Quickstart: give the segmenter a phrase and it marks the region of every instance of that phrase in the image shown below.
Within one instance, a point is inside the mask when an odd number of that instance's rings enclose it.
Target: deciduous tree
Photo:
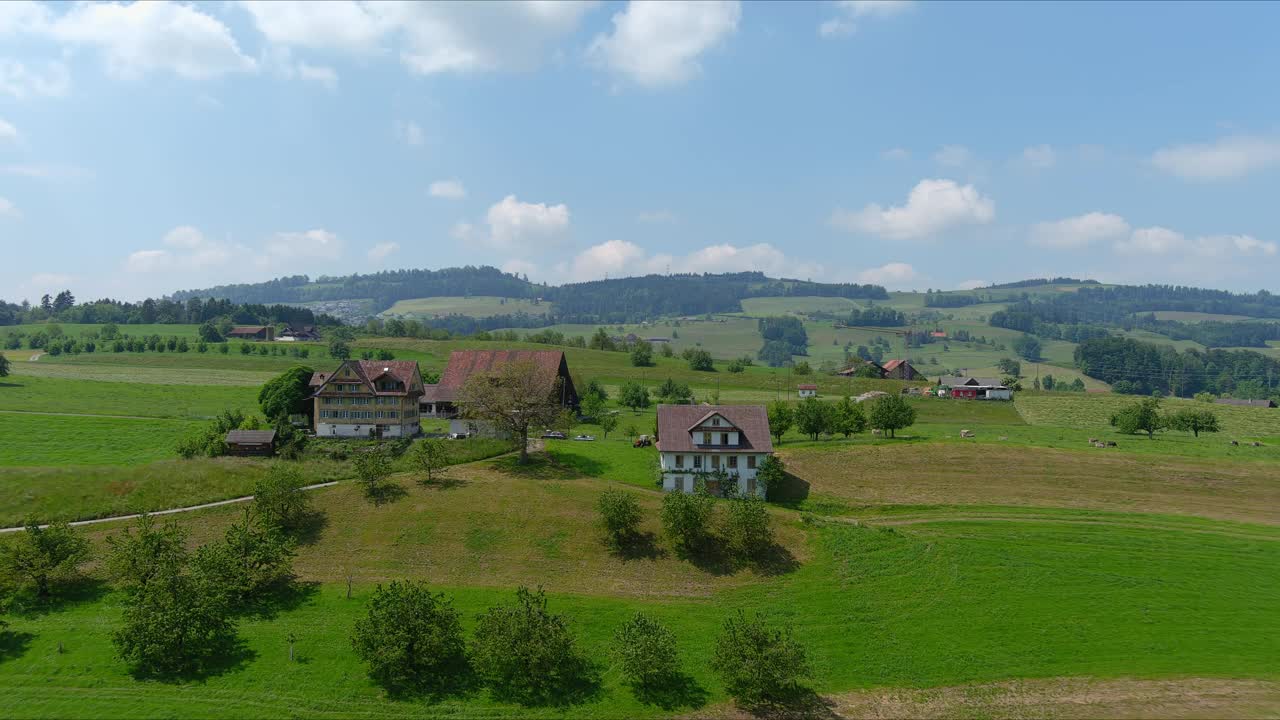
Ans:
[[[731,555],[741,560],[758,559],[773,545],[773,536],[769,518],[764,501],[756,495],[748,493],[740,497],[730,500],[723,520],[721,534]]]
[[[610,654],[615,664],[633,687],[642,692],[659,687],[669,682],[680,674],[680,665],[675,634],[651,616],[641,612],[637,612],[615,631],[610,648]]]
[[[771,433],[779,444],[787,431],[795,424],[795,412],[789,404],[780,400],[768,405],[767,415]]]
[[[41,528],[37,521],[28,519],[24,531],[16,534],[0,545],[0,573],[20,584],[29,584],[34,587],[39,598],[47,599],[53,596],[58,584],[74,578],[79,573],[79,566],[90,558],[89,542],[66,522],[55,523]]]
[[[1156,431],[1164,430],[1167,425],[1165,418],[1159,413],[1160,401],[1156,398],[1146,398],[1125,406],[1110,417],[1110,424],[1121,432],[1127,434],[1146,433],[1150,440]]]
[[[891,438],[895,436],[895,431],[911,426],[916,420],[916,411],[906,400],[899,395],[886,395],[874,401],[867,419],[871,427],[886,431]]]
[[[637,534],[642,515],[639,504],[634,494],[620,489],[610,489],[604,491],[600,496],[597,503],[600,521],[605,533],[607,544],[616,549],[622,547],[628,539]]]
[[[587,668],[565,617],[548,612],[546,596],[540,587],[535,593],[522,586],[517,591],[515,604],[492,607],[480,617],[474,635],[472,654],[476,670],[498,697],[534,704],[552,701],[582,678]]]
[[[473,374],[461,388],[458,401],[465,417],[487,423],[496,430],[519,444],[521,465],[528,460],[528,439],[530,428],[545,427],[554,423],[561,410],[558,400],[560,387],[557,375],[530,361],[521,360],[505,363],[493,372]]]
[[[682,551],[693,551],[699,549],[704,543],[707,537],[711,517],[714,510],[714,500],[701,486],[693,493],[671,492],[664,495],[661,512],[661,519],[665,532],[673,546]]]
[[[852,434],[863,432],[866,428],[867,420],[860,404],[856,403],[846,394],[834,405],[833,431],[841,434],[847,438]]]
[[[804,434],[810,436],[812,440],[817,440],[820,434],[832,432],[834,422],[833,406],[810,396],[801,401],[796,408],[795,413],[796,427]]]
[[[789,700],[800,690],[799,680],[809,676],[811,671],[805,648],[794,639],[790,626],[775,627],[759,612],[750,618],[740,610],[726,620],[715,644],[711,667],[721,676],[730,695],[745,705],[753,706]]]
[[[651,403],[648,389],[639,383],[632,381],[628,381],[620,388],[618,402],[624,406],[630,408],[637,413],[640,409],[649,407]]]
[[[379,584],[374,592],[365,616],[356,621],[351,640],[356,653],[366,664],[373,679],[393,692],[411,691],[442,685],[466,669],[465,643],[458,613],[444,594],[433,594],[422,582],[394,581],[386,586]]]
[[[1200,432],[1215,433],[1220,430],[1218,416],[1208,409],[1196,409],[1186,408],[1173,413],[1167,416],[1166,421],[1167,426],[1175,430],[1192,432],[1197,438]]]
[[[310,394],[309,382],[314,373],[313,368],[302,366],[294,366],[263,385],[258,394],[258,401],[264,417],[270,422],[288,419],[289,414],[307,413]]]
[[[304,489],[306,482],[301,472],[294,466],[275,464],[255,482],[254,495],[254,511],[259,523],[271,527],[275,527],[287,532],[295,531],[303,524],[310,510],[310,499]]]
[[[413,452],[413,459],[425,476],[425,482],[429,484],[442,476],[445,470],[449,465],[449,455],[448,450],[442,441],[432,438],[428,438],[418,442],[415,446]]]

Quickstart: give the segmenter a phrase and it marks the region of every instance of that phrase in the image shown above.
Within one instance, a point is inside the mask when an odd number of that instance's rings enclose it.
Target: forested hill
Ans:
[[[525,278],[492,267],[469,267],[434,270],[406,270],[340,277],[322,277],[312,281],[306,276],[285,277],[263,283],[230,285],[175,293],[171,298],[180,302],[192,298],[224,298],[235,302],[264,303],[271,302],[298,303],[327,300],[371,299],[378,310],[386,309],[399,300],[443,296],[494,296],[510,298],[540,298],[553,302],[555,322],[627,322],[665,315],[687,315],[740,311],[742,298],[773,296],[826,296],[856,299],[885,299],[889,296],[883,286],[771,279],[759,272],[703,274],[649,275],[552,286],[531,283]]]

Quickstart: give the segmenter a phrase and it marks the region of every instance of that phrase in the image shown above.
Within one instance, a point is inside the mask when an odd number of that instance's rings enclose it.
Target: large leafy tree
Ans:
[[[616,549],[623,546],[627,540],[637,534],[642,516],[641,508],[634,494],[620,489],[607,489],[598,498],[598,508],[601,524],[605,532],[607,544]]]
[[[518,443],[520,451],[519,463],[526,463],[528,459],[528,438],[531,428],[545,427],[554,423],[561,410],[559,402],[559,377],[530,361],[514,361],[502,365],[494,372],[473,374],[465,383],[459,394],[458,403],[465,417],[486,423],[502,434]]]
[[[290,414],[306,413],[308,409],[307,400],[311,394],[309,385],[310,379],[314,373],[314,369],[304,366],[294,366],[262,386],[258,395],[258,401],[264,416],[271,422],[287,419]]]
[[[863,432],[866,428],[867,420],[860,404],[853,401],[849,396],[845,395],[834,405],[832,430],[847,438],[852,434]]]
[[[1167,428],[1166,419],[1159,413],[1160,401],[1156,398],[1146,398],[1125,406],[1110,417],[1110,424],[1121,432],[1127,434],[1145,433],[1150,440],[1156,432]]]
[[[706,541],[714,506],[714,500],[704,489],[700,488],[695,493],[671,492],[664,495],[660,516],[665,532],[674,547],[683,552],[698,550]]]
[[[774,455],[769,455],[761,463],[757,471],[756,481],[763,485],[767,494],[771,496],[783,487],[786,480],[785,464],[780,458]]]
[[[205,581],[209,591],[223,593],[232,607],[259,599],[272,587],[280,585],[292,578],[293,543],[276,527],[253,522],[250,511],[246,511],[243,520],[228,526],[221,541],[207,544],[199,548],[194,558],[194,567]]]
[[[740,560],[759,559],[773,544],[773,533],[764,500],[753,494],[747,494],[728,502],[728,511],[723,517],[721,534],[730,553]]]
[[[623,384],[619,392],[619,397],[618,402],[624,406],[638,412],[639,409],[648,407],[651,403],[648,389],[639,383],[634,381],[629,381]]]
[[[916,420],[916,410],[903,398],[899,395],[886,395],[874,401],[867,419],[871,426],[887,432],[890,437],[895,437],[895,431],[911,426]]]
[[[795,412],[789,404],[782,401],[776,401],[767,407],[767,415],[771,433],[779,443],[785,434],[795,424]]]
[[[832,432],[834,424],[834,407],[828,403],[810,397],[802,400],[796,408],[795,413],[796,425],[799,431],[816,441],[821,433]]]
[[[127,527],[121,532],[106,539],[109,551],[105,562],[108,575],[118,588],[131,595],[136,595],[146,591],[151,582],[157,578],[181,571],[189,560],[186,545],[188,534],[184,528],[170,519],[159,526],[151,515],[144,514],[137,522],[136,529]]]
[[[642,612],[637,612],[615,631],[610,648],[610,654],[614,662],[635,690],[642,695],[657,689],[675,679],[681,673],[675,634],[656,619]]]
[[[1170,428],[1181,431],[1191,431],[1197,438],[1200,432],[1217,433],[1220,429],[1218,418],[1212,411],[1205,409],[1196,409],[1188,408],[1173,413],[1167,416],[1166,421]]]
[[[10,372],[10,361],[5,357],[3,353],[0,353],[0,377],[7,377]]]
[[[89,559],[90,549],[88,541],[65,522],[57,523],[42,527],[34,520],[28,520],[24,530],[0,545],[0,572],[18,584],[28,584],[34,587],[39,598],[47,599],[52,597],[59,584],[75,577],[79,571],[79,566]]]
[[[631,352],[630,360],[632,365],[636,367],[645,367],[653,365],[653,349],[651,343],[644,341],[639,341],[634,346]]]
[[[303,524],[310,510],[310,501],[305,489],[306,482],[301,472],[297,468],[287,465],[275,464],[255,482],[254,495],[254,509],[258,522],[265,526],[278,528],[284,531],[295,531]]]
[[[535,593],[523,586],[517,589],[516,603],[491,608],[479,618],[474,635],[472,654],[476,670],[498,697],[534,704],[552,702],[581,681],[588,665],[580,654],[565,617],[548,611],[546,596],[540,587]]]
[[[458,613],[442,594],[433,594],[422,582],[394,581],[387,586],[377,585],[366,614],[356,622],[352,636],[352,644],[357,654],[369,666],[369,674],[378,682],[395,693],[440,686],[466,669],[465,644]]]
[[[140,674],[170,676],[202,671],[231,648],[235,640],[235,624],[223,594],[214,591],[198,578],[183,568],[166,566],[143,587],[127,596],[122,624],[112,637],[118,656]]]
[[[727,618],[715,643],[711,667],[721,676],[729,693],[737,700],[748,707],[789,700],[800,690],[799,681],[811,672],[805,649],[794,639],[790,626],[775,627],[760,613],[749,618],[741,610]]]

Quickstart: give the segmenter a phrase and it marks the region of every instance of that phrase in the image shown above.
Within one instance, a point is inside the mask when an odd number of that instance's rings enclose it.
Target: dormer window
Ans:
[[[715,426],[719,426],[720,424],[720,419],[717,415],[717,417],[712,418],[712,425]]]

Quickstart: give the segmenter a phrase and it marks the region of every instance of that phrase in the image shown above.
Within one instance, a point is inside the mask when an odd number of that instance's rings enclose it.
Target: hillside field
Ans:
[[[392,307],[378,314],[382,317],[414,317],[420,319],[427,319],[437,316],[456,314],[477,317],[523,313],[534,315],[545,315],[553,311],[551,302],[536,302],[527,299],[475,296],[473,297],[440,297],[422,298],[397,301]]]

